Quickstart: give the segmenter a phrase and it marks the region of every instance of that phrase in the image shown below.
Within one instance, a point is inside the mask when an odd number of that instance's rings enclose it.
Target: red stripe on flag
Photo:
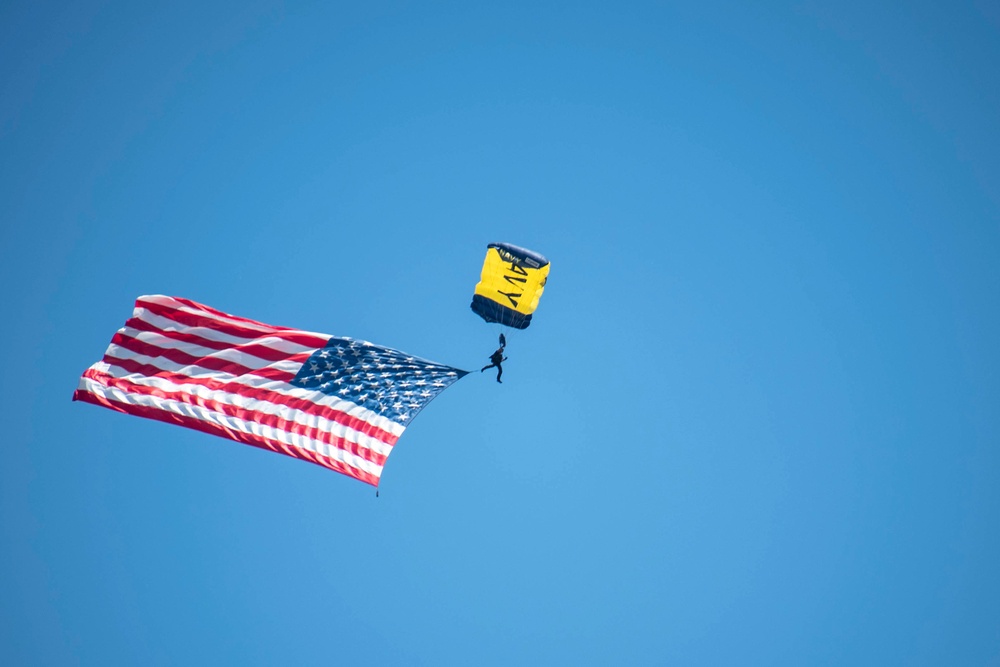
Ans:
[[[263,388],[252,387],[236,381],[225,382],[210,378],[194,378],[183,374],[160,370],[153,366],[139,364],[130,360],[120,360],[112,359],[111,365],[120,367],[130,373],[147,377],[161,378],[175,384],[191,384],[201,386],[213,391],[234,395],[253,400],[260,400],[279,405],[331,421],[393,446],[399,437],[367,421],[334,408],[328,405],[320,404],[303,397],[297,397]],[[109,375],[89,368],[83,375],[103,383],[103,378]]]
[[[379,465],[384,465],[387,454],[383,454],[314,426],[310,426],[269,413],[241,407],[221,400],[204,398],[195,394],[183,391],[168,391],[157,387],[136,383],[126,378],[116,378],[98,373],[84,373],[85,377],[105,386],[117,388],[127,393],[174,401],[188,405],[197,406],[238,419],[263,425],[329,445]],[[394,443],[382,443],[390,446]]]
[[[151,323],[138,318],[130,318],[125,324],[125,329],[132,329],[138,332],[156,334],[175,341],[221,351],[231,349],[249,352],[260,358],[272,361],[279,361],[288,357],[292,352],[271,347],[260,341],[269,340],[275,343],[273,335],[264,335],[260,338],[241,343],[222,340],[216,340],[187,331],[183,331],[172,329],[162,329]],[[289,345],[300,347],[296,342]]]
[[[267,366],[249,366],[213,356],[197,356],[178,349],[160,347],[154,344],[141,341],[136,338],[126,335],[119,331],[113,337],[111,343],[117,345],[134,353],[153,358],[161,357],[185,366],[196,366],[203,369],[235,375],[255,374]],[[309,358],[310,353],[299,353],[285,356],[283,360],[292,362],[303,363]],[[240,348],[230,347],[231,350],[241,352]]]
[[[273,326],[232,316],[225,316],[231,319],[253,324],[261,329],[243,327],[216,319],[211,314],[196,314],[156,303],[141,300],[136,303],[154,314],[164,317],[186,327],[202,327],[245,339],[254,339],[270,335],[308,347],[323,348],[330,338],[306,332]]]
[[[132,333],[121,329],[115,336],[126,336],[137,339],[145,333],[157,335],[167,339],[190,345],[221,351],[232,350],[252,355],[266,361],[279,361],[287,359],[296,352],[285,351],[268,346],[259,341],[268,338],[274,341],[274,336],[265,336],[260,339],[247,340],[243,343],[239,343],[215,340],[186,331],[164,330],[142,320],[132,318],[126,322],[126,329],[133,329]],[[311,348],[310,353],[316,348]],[[112,343],[116,342],[113,337]]]
[[[197,310],[221,317],[241,322],[251,325],[277,331],[297,331],[293,328],[267,324],[254,320],[230,314],[200,303],[181,297],[171,297],[161,296],[157,298],[166,299],[181,304],[181,306]],[[141,296],[136,302],[146,303]]]
[[[357,479],[361,481],[377,487],[379,482],[379,476],[355,468],[347,464],[314,452],[293,448],[281,442],[259,436],[231,430],[221,426],[182,415],[154,408],[123,403],[104,398],[82,390],[76,390],[72,399],[101,406],[124,413],[178,425],[217,436],[313,463]]]

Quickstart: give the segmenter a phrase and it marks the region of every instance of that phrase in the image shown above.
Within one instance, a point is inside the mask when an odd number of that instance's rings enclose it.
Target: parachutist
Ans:
[[[502,383],[501,377],[503,371],[501,363],[508,358],[503,356],[504,348],[502,345],[490,357],[491,364],[486,366],[481,369],[481,373],[490,368],[496,367],[498,371],[497,374],[497,382]]]

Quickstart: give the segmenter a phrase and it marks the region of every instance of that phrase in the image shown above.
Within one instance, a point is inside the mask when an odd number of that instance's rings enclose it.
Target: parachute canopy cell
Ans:
[[[491,243],[488,247],[479,282],[476,286],[471,306],[472,310],[486,321],[518,329],[524,329],[529,326],[544,289],[550,268],[549,261],[539,253],[506,243]]]

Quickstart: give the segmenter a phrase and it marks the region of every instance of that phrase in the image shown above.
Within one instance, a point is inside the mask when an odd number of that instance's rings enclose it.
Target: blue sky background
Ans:
[[[5,665],[735,665],[999,665],[1000,650],[1000,8],[981,2],[368,3],[276,2],[7,2],[0,9],[0,277],[3,281],[0,483],[0,661]],[[531,329],[511,336],[503,386],[476,372],[444,393],[410,426],[386,466],[378,499],[371,487],[313,465],[202,434],[69,401],[81,371],[99,358],[139,294],[170,293],[265,322],[366,339],[470,370],[484,365],[498,333],[468,310],[487,242],[505,241],[544,252],[553,263],[549,284]]]

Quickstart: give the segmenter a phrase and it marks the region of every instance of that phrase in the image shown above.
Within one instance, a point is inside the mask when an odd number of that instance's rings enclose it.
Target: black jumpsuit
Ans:
[[[491,364],[486,366],[481,369],[481,373],[489,368],[495,367],[498,369],[497,378],[497,382],[502,383],[501,377],[503,371],[501,363],[504,361],[503,352],[503,348],[500,348],[491,355],[490,358]]]

